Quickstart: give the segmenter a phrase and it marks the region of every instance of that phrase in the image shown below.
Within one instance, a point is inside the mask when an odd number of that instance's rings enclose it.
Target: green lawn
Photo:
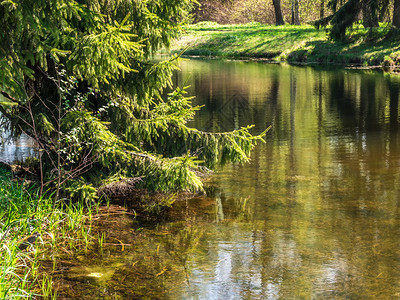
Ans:
[[[171,52],[179,52],[184,50],[184,55],[191,56],[210,56],[240,58],[261,58],[279,61],[285,61],[330,64],[361,65],[361,66],[394,65],[400,58],[400,34],[392,34],[390,38],[386,37],[388,29],[383,27],[376,29],[372,33],[367,31],[359,26],[351,30],[349,42],[345,43],[329,41],[325,30],[319,30],[309,25],[293,26],[289,25],[281,26],[270,26],[254,23],[239,25],[221,25],[210,22],[203,22],[198,24],[187,26],[184,34],[174,42],[171,48]]]

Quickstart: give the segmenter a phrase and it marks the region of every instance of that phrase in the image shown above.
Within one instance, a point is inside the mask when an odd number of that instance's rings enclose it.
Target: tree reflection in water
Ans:
[[[396,298],[400,296],[400,182],[399,96],[400,78],[379,72],[342,70],[331,70],[283,65],[268,65],[259,63],[191,60],[182,62],[182,73],[176,74],[176,84],[181,85],[187,80],[190,95],[196,95],[195,104],[206,105],[192,124],[199,129],[228,130],[254,123],[256,134],[272,124],[265,143],[256,147],[250,164],[226,166],[215,174],[208,184],[208,196],[199,196],[179,203],[171,213],[171,219],[157,225],[139,229],[132,225],[126,229],[135,231],[135,245],[122,252],[111,248],[103,250],[107,255],[86,264],[100,265],[113,270],[107,280],[93,279],[102,295],[116,295],[123,298],[184,299],[247,299]],[[232,101],[236,95],[240,95],[240,101]]]

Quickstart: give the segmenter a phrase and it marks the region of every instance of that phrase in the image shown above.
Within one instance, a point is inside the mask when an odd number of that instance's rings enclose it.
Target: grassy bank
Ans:
[[[69,277],[63,273],[71,266],[80,266],[86,258],[102,257],[104,246],[122,246],[130,244],[135,234],[132,230],[131,224],[136,218],[136,210],[140,219],[144,223],[155,223],[162,218],[175,201],[175,195],[156,194],[138,190],[137,202],[132,203],[132,198],[113,199],[121,205],[113,205],[80,201],[71,202],[66,199],[55,201],[52,195],[39,196],[39,188],[29,185],[23,180],[14,178],[10,170],[0,163],[0,299],[52,299],[68,297],[73,297],[74,293],[71,288],[82,288],[86,285],[77,283],[73,277]],[[128,233],[121,233],[119,226],[123,223],[129,223],[129,240],[125,244],[120,241]],[[133,213],[124,208],[125,201],[137,206],[129,208]]]
[[[7,170],[0,167],[0,299],[36,298],[42,296],[47,299],[57,298],[52,288],[52,278],[47,272],[43,272],[41,260],[51,261],[55,264],[56,259],[62,255],[87,251],[91,238],[91,219],[93,207],[80,203],[75,204],[62,202],[55,203],[50,196],[40,197],[35,188],[26,188],[24,184],[11,179],[11,173]]]
[[[178,40],[173,43],[171,50],[175,52],[184,51],[184,55],[193,56],[210,56],[236,58],[259,58],[281,61],[308,63],[352,65],[363,66],[394,66],[400,63],[400,34],[388,34],[389,29],[385,27],[379,28],[370,33],[360,26],[353,28],[349,35],[349,43],[335,42],[328,40],[326,32],[308,25],[296,26],[287,25],[283,26],[270,26],[259,24],[229,25],[220,25],[210,22],[204,22],[187,26],[185,34]]]

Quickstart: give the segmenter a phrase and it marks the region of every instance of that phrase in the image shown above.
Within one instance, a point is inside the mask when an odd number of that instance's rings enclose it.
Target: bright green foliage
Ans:
[[[233,57],[248,58],[267,58],[279,61],[287,60],[291,62],[345,65],[352,65],[357,64],[365,66],[393,66],[399,57],[399,43],[397,34],[388,35],[388,27],[374,28],[373,35],[375,39],[371,42],[372,36],[368,34],[368,30],[359,25],[354,27],[351,32],[351,39],[346,43],[335,43],[328,39],[325,32],[308,25],[295,26],[291,25],[279,26],[268,26],[260,24],[232,25],[219,25],[213,22],[204,22],[194,25],[186,26],[187,31],[171,50],[177,52],[185,50],[184,55]]]
[[[248,161],[251,150],[262,135],[253,137],[247,128],[220,134],[202,132],[185,125],[200,107],[191,107],[191,97],[185,96],[185,89],[178,88],[165,98],[161,97],[165,88],[171,86],[171,75],[177,68],[177,57],[156,63],[150,61],[151,55],[161,47],[168,47],[171,39],[179,34],[182,24],[188,18],[187,9],[194,0],[88,0],[84,1],[64,0],[31,0],[0,2],[0,62],[0,92],[4,98],[0,104],[0,109],[14,135],[24,132],[36,140],[40,149],[41,181],[42,189],[55,186],[59,192],[70,193],[74,190],[75,196],[88,197],[96,192],[93,186],[99,186],[109,178],[142,177],[143,187],[165,191],[181,189],[195,191],[203,188],[198,175],[204,166],[214,167],[219,163]]]
[[[31,188],[27,190],[26,185],[11,179],[11,172],[0,166],[0,299],[53,299],[52,282],[51,277],[40,269],[39,261],[44,257],[51,257],[54,264],[56,258],[67,249],[76,253],[83,253],[89,246],[93,245],[93,238],[89,236],[92,215],[96,212],[96,206],[88,206],[83,202],[76,203],[54,202],[52,195],[45,195],[39,196],[37,189]],[[36,240],[28,239],[35,234]],[[82,191],[86,186],[79,186]]]

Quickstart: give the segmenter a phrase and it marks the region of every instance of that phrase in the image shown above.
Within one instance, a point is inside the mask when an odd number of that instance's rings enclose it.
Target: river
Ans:
[[[205,105],[205,109],[195,121],[193,126],[207,130],[228,130],[254,123],[256,133],[272,124],[272,129],[266,137],[266,144],[260,144],[255,150],[250,164],[227,166],[213,177],[212,183],[215,188],[215,213],[213,221],[208,223],[200,246],[201,252],[190,256],[190,285],[181,288],[179,295],[192,299],[316,299],[326,298],[377,299],[400,297],[400,152],[399,105],[400,78],[382,72],[323,69],[247,62],[194,60],[182,63],[182,73],[177,73],[176,82],[190,84],[189,94],[197,95],[195,103]]]
[[[66,298],[85,299],[309,299],[379,299],[400,298],[400,150],[399,105],[400,77],[376,71],[361,71],[220,60],[183,60],[181,64],[182,71],[175,74],[174,85],[189,85],[188,94],[196,96],[193,103],[204,106],[190,126],[209,131],[226,131],[255,123],[254,134],[272,126],[265,138],[254,150],[250,164],[230,165],[218,170],[206,183],[207,194],[177,202],[169,218],[157,224],[140,224],[128,217],[122,222],[109,227],[120,232],[123,237],[110,234],[103,253],[90,258],[84,256],[64,273],[59,295]]]

